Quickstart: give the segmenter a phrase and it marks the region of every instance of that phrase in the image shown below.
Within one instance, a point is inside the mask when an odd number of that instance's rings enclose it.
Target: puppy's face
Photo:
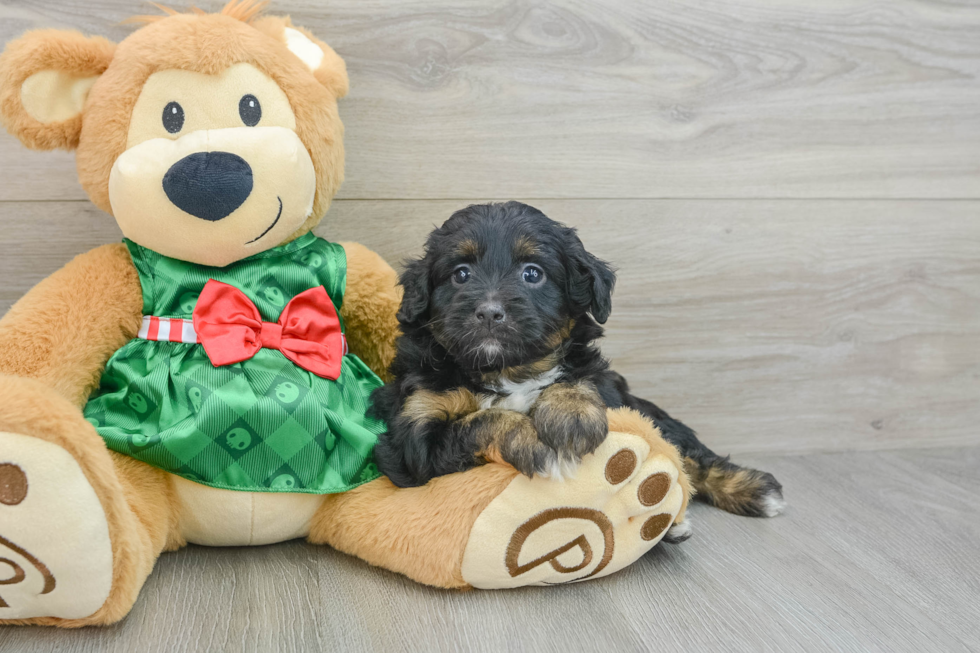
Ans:
[[[608,266],[585,251],[573,229],[569,229],[524,204],[511,202],[503,204],[475,205],[458,212],[428,238],[425,257],[411,263],[401,278],[406,291],[399,317],[404,327],[426,327],[438,342],[449,351],[459,365],[472,370],[490,371],[533,362],[555,350],[568,335],[572,322],[590,312],[601,323],[609,316],[614,275]]]

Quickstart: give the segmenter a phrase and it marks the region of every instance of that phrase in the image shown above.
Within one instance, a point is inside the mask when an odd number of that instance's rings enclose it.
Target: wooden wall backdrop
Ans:
[[[961,2],[874,2],[857,0],[525,1],[282,0],[273,6],[327,40],[347,60],[352,85],[340,111],[347,127],[347,181],[318,233],[331,239],[359,239],[395,263],[417,252],[427,231],[467,202],[519,198],[580,229],[587,247],[618,265],[620,276],[606,350],[639,391],[691,423],[720,451],[807,452],[971,444],[980,441],[980,70],[980,5]],[[27,151],[7,135],[0,139],[0,311],[75,254],[121,236],[110,218],[89,205],[77,182],[70,153]],[[71,27],[121,40],[131,30],[119,21],[154,9],[130,0],[1,0],[0,41],[35,27]],[[202,0],[200,7],[217,10],[219,0]]]

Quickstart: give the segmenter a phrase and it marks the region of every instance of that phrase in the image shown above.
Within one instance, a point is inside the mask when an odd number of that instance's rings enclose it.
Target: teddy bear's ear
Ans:
[[[288,17],[266,16],[252,23],[258,29],[269,35],[284,41],[290,51],[302,61],[313,72],[315,77],[338,98],[344,97],[350,88],[345,62],[332,48],[303,28],[293,26]]]
[[[78,145],[83,107],[91,87],[112,61],[115,44],[101,37],[86,37],[76,31],[60,30],[40,30],[30,32],[8,44],[0,59],[0,118],[7,130],[29,147],[36,149],[73,149]]]

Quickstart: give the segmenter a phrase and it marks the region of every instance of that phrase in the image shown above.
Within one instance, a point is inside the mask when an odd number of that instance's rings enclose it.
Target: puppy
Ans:
[[[399,486],[418,486],[439,475],[461,471],[490,461],[506,461],[524,474],[558,477],[569,474],[578,462],[601,444],[607,433],[606,408],[631,407],[655,422],[665,438],[679,448],[698,497],[731,513],[774,517],[784,506],[780,484],[771,474],[738,466],[708,449],[691,429],[649,401],[631,395],[625,378],[611,370],[595,344],[610,313],[615,274],[609,266],[586,251],[574,230],[552,220],[534,208],[517,202],[498,204],[474,205],[459,211],[428,237],[423,258],[409,262],[400,279],[405,291],[398,316],[402,331],[391,370],[393,380],[372,394],[373,411],[389,424],[374,451],[380,470]]]

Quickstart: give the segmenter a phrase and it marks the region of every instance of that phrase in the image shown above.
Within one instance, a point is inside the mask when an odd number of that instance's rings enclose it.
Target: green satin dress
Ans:
[[[371,452],[385,424],[366,415],[371,391],[383,383],[361,360],[351,353],[344,355],[338,380],[324,379],[293,364],[279,350],[262,348],[251,359],[220,367],[212,365],[201,344],[148,340],[137,336],[110,358],[97,388],[84,408],[85,417],[93,424],[109,448],[198,483],[231,490],[325,494],[345,491],[380,476]],[[346,284],[346,254],[340,245],[309,235],[219,269],[171,259],[126,240],[142,286],[144,315],[190,320],[200,292],[211,278],[237,287],[255,304],[265,322],[276,322],[289,299],[311,288],[323,285],[339,314]]]

